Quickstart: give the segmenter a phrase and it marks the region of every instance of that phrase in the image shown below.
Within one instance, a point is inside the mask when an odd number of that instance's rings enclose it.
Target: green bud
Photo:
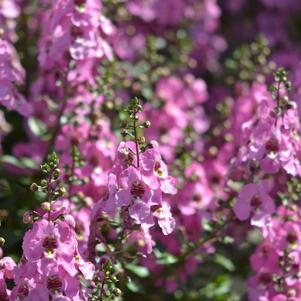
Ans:
[[[41,208],[45,211],[49,212],[51,209],[51,204],[48,202],[44,202],[41,204]]]
[[[42,165],[41,164],[41,169],[43,173],[48,173],[50,170],[50,166],[46,163]]]
[[[42,187],[46,187],[47,185],[47,180],[43,179],[42,181],[41,179],[41,185]]]
[[[30,189],[33,193],[34,192],[38,191],[39,187],[36,183],[32,183],[30,187]]]
[[[114,275],[113,274],[110,278],[113,282],[117,282],[118,280],[116,276]]]
[[[138,138],[138,143],[143,145],[144,143],[145,145],[146,140],[144,136],[142,136]]]
[[[53,177],[54,175],[54,179],[58,179],[60,175],[60,171],[61,172],[59,168],[57,168],[54,170]]]
[[[120,297],[122,295],[122,291],[118,288],[114,288],[112,292],[116,297]]]
[[[149,121],[145,121],[143,124],[143,125],[145,128],[149,128],[151,126],[151,122]]]
[[[126,129],[122,129],[121,131],[121,135],[124,137],[128,135],[128,131]]]
[[[60,196],[64,196],[64,195],[66,192],[66,188],[62,186],[63,187],[60,187],[58,191]]]

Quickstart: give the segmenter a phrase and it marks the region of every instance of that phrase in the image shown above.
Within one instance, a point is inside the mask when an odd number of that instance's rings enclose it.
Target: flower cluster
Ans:
[[[289,88],[290,84],[287,79],[286,73],[283,69],[279,69],[275,74],[276,86],[272,86],[273,93],[266,91],[262,94],[258,108],[257,115],[242,125],[242,139],[243,147],[241,147],[239,155],[234,168],[240,169],[238,165],[242,165],[251,180],[256,179],[258,182],[249,183],[243,187],[234,206],[234,211],[237,217],[241,220],[251,219],[253,225],[263,226],[265,222],[265,218],[270,215],[275,211],[275,206],[274,202],[269,194],[273,186],[273,181],[262,178],[266,175],[278,173],[282,171],[287,175],[296,176],[300,175],[300,150],[299,141],[300,125],[298,117],[297,107],[294,103],[289,101],[284,88]]]
[[[10,300],[10,292],[7,288],[6,283],[6,279],[13,279],[13,273],[16,265],[14,261],[9,257],[2,257],[4,258],[0,259],[0,296],[1,300],[7,301]]]
[[[37,300],[47,300],[51,298],[54,300],[88,300],[88,296],[89,290],[82,287],[81,279],[92,280],[94,272],[94,266],[90,263],[86,261],[79,255],[74,227],[75,223],[70,215],[63,220],[57,221],[42,219],[34,222],[32,229],[25,234],[23,244],[23,256],[15,271],[15,280],[16,285],[12,292],[12,297],[16,299]]]
[[[146,299],[207,300],[296,301],[300,299],[300,198],[301,190],[300,105],[301,27],[300,22],[301,4],[300,0],[224,0],[43,0],[39,1],[1,0],[0,5],[0,204],[0,300],[11,301],[25,300],[90,301]],[[30,228],[25,232],[21,218],[23,214],[23,222]]]
[[[114,217],[119,208],[121,216],[125,222],[124,227],[125,230],[133,228],[135,224],[140,226],[147,246],[147,253],[152,252],[152,241],[149,233],[149,229],[154,226],[156,219],[165,236],[169,234],[175,229],[175,222],[172,216],[168,202],[163,198],[167,194],[175,194],[176,190],[173,179],[168,174],[167,168],[160,155],[158,145],[155,141],[151,141],[143,153],[138,148],[139,156],[139,161],[135,162],[136,152],[134,142],[122,142],[117,149],[116,162],[109,173],[108,192],[108,198],[102,201],[102,210],[111,216]]]
[[[258,246],[256,251],[251,257],[251,265],[256,274],[248,279],[248,284],[249,296],[250,300],[271,300],[275,301],[284,300],[298,300],[300,297],[300,254],[299,246],[300,242],[300,219],[297,206],[287,207],[282,206],[277,210],[277,214],[266,226],[264,232],[264,238],[262,243]]]
[[[0,104],[11,110],[15,110],[19,113],[26,116],[30,114],[31,109],[24,96],[17,91],[16,85],[23,85],[25,78],[25,72],[19,61],[18,55],[12,43],[16,40],[14,29],[15,20],[20,14],[20,9],[14,1],[3,1],[0,5],[0,24],[1,28],[0,39],[0,65],[1,69],[0,82]]]
[[[101,15],[101,2],[93,0],[81,1],[72,0],[68,1],[55,1],[51,3],[49,9],[45,13],[42,32],[42,37],[39,46],[39,60],[42,67],[46,70],[50,70],[54,67],[64,66],[68,67],[70,58],[78,62],[79,73],[86,69],[85,65],[94,67],[94,60],[98,60],[104,57],[112,60],[112,52],[110,47],[103,35],[111,35],[115,30],[108,19]],[[75,71],[70,74],[70,78],[76,76],[77,72]]]
[[[12,300],[54,300],[88,300],[89,296],[89,289],[83,286],[82,281],[92,281],[94,274],[94,265],[82,258],[79,252],[78,247],[75,230],[75,219],[69,214],[70,210],[68,201],[55,201],[58,197],[64,193],[64,189],[58,182],[59,175],[58,160],[55,154],[51,154],[48,158],[47,162],[42,165],[42,170],[47,176],[47,180],[42,180],[41,186],[34,183],[30,186],[33,191],[41,190],[47,193],[46,200],[37,211],[25,212],[23,219],[25,223],[32,223],[32,228],[26,232],[23,242],[23,255],[19,264],[14,270],[14,279],[15,285],[11,296]]]

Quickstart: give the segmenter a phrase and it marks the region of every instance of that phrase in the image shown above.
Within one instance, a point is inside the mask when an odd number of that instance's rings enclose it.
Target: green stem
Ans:
[[[134,135],[136,150],[137,166],[138,169],[140,165],[139,151],[138,138],[137,132],[136,121],[136,113],[134,116],[134,120],[133,125]]]

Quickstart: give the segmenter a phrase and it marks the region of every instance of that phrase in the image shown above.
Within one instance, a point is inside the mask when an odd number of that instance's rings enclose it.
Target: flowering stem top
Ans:
[[[140,129],[147,128],[151,125],[150,124],[149,120],[143,123],[139,123],[139,118],[138,114],[142,112],[143,111],[142,106],[138,98],[134,98],[126,110],[125,110],[128,115],[128,119],[129,119],[128,123],[123,126],[122,133],[123,136],[129,136],[134,139],[135,143],[136,155],[136,167],[138,168],[140,167],[140,163],[139,144],[144,144],[145,140],[144,136],[139,137],[138,131],[139,127]]]
[[[283,114],[287,109],[291,108],[293,104],[288,100],[287,94],[291,88],[291,83],[288,79],[286,70],[282,67],[279,67],[274,74],[274,78],[275,84],[271,85],[270,89],[272,93],[272,97],[276,102],[277,106],[276,107],[276,114],[279,115],[283,115]]]
[[[54,151],[53,153],[49,154],[45,163],[41,165],[41,171],[45,176],[41,181],[39,186],[37,183],[33,183],[30,187],[31,191],[35,192],[36,191],[44,192],[46,194],[46,198],[44,203],[42,203],[42,207],[48,212],[48,219],[50,222],[50,213],[52,208],[52,202],[56,200],[64,195],[66,190],[64,186],[61,185],[59,179],[61,172],[59,168],[58,169],[59,164],[59,160],[57,155]]]

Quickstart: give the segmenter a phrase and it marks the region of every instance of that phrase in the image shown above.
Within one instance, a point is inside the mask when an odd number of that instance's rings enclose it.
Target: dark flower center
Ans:
[[[154,169],[156,173],[159,177],[163,176],[163,172],[162,171],[160,162],[157,161],[155,164]]]
[[[133,183],[131,189],[131,193],[134,197],[139,198],[140,198],[144,195],[145,191],[144,187],[141,181],[137,181]]]
[[[265,147],[268,152],[273,153],[277,153],[279,150],[279,144],[277,139],[275,138],[270,138],[266,143]]]
[[[0,288],[0,301],[9,301],[9,298],[5,289]]]
[[[44,239],[43,243],[43,247],[48,250],[53,250],[57,248],[58,247],[56,238],[52,236],[48,236]]]
[[[127,165],[131,165],[132,164],[134,160],[134,156],[133,155],[128,149],[125,149],[120,152],[122,161]]]
[[[265,283],[263,284],[267,284],[271,282],[272,278],[270,274],[266,272],[262,272],[260,275],[260,282]]]
[[[79,145],[79,139],[77,137],[73,136],[71,137],[71,141],[70,139],[72,145]]]
[[[160,168],[161,167],[160,162],[157,161],[155,164],[155,168],[154,166],[155,171],[158,171]]]
[[[99,164],[99,160],[97,156],[93,156],[90,158],[90,162],[92,166],[98,166]]]
[[[26,284],[22,284],[18,289],[18,291],[17,295],[20,300],[22,300],[26,298],[28,296],[29,292],[28,286]]]
[[[197,193],[193,195],[193,199],[196,203],[197,202],[201,201],[201,195],[198,193]]]
[[[76,26],[73,25],[71,28],[71,35],[74,37],[78,37],[82,36],[83,33],[80,27]]]
[[[48,290],[53,291],[60,291],[60,290],[62,286],[62,282],[58,276],[54,275],[55,276],[49,276],[47,279],[47,286]]]
[[[75,0],[75,5],[80,6],[84,5],[86,2],[86,0]]]
[[[262,202],[260,198],[258,197],[260,196],[254,196],[251,201],[251,206],[256,209],[257,209],[261,206]]]
[[[290,231],[287,235],[287,236],[286,238],[289,243],[292,244],[296,243],[298,239],[297,234],[295,231]]]

